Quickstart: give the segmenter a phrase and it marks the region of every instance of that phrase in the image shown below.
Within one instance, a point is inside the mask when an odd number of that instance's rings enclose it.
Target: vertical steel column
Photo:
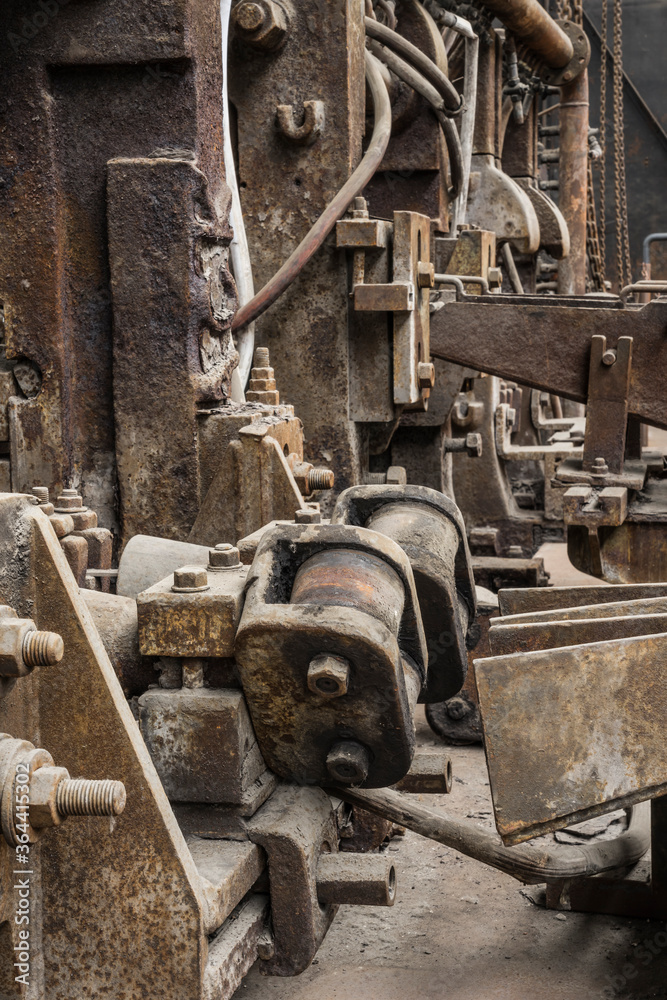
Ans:
[[[575,80],[561,86],[560,120],[559,207],[567,223],[570,235],[570,254],[559,263],[558,294],[585,294],[586,264],[586,240],[589,101],[588,72],[584,70]]]

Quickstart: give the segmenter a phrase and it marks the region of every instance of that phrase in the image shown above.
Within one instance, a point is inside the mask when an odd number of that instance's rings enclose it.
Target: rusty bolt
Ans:
[[[502,273],[500,268],[496,267],[488,267],[487,280],[490,289],[495,288],[500,288],[502,284]]]
[[[213,549],[209,550],[209,570],[214,570],[236,568],[241,565],[239,549],[228,543],[222,543],[217,545]]]
[[[58,784],[56,795],[56,806],[60,816],[118,816],[123,812],[126,802],[126,793],[124,785],[120,781],[79,779],[66,778]]]
[[[262,26],[264,19],[264,12],[261,6],[256,3],[241,3],[235,8],[234,15],[235,24],[239,30],[250,33],[257,31]]]
[[[612,349],[608,349],[603,353],[602,358],[602,363],[606,366],[612,366],[616,363],[617,359],[617,355],[616,351]]]
[[[42,486],[34,486],[32,489],[32,495],[36,497],[40,504],[45,504],[49,503],[49,488]]]
[[[596,457],[593,463],[591,471],[593,475],[606,475],[609,471],[607,463],[603,457]]]
[[[69,816],[118,816],[123,812],[126,801],[125,786],[120,781],[103,780],[71,779],[67,770],[59,767],[45,766],[35,769],[30,780],[29,797],[30,801],[29,810],[30,823],[36,830],[59,825]]]
[[[209,589],[207,572],[206,568],[198,566],[186,566],[174,571],[174,583],[172,587],[172,591],[178,593],[192,593],[205,591]]]
[[[59,634],[47,631],[31,630],[25,635],[22,646],[22,653],[24,661],[28,667],[55,665],[62,660],[64,653],[64,643],[62,638]]]
[[[321,511],[310,508],[303,508],[295,512],[295,522],[299,524],[317,524],[321,523]]]
[[[445,703],[447,715],[454,720],[458,721],[469,715],[473,707],[466,699],[457,696],[450,699]]]
[[[284,40],[287,29],[287,21],[283,9],[273,0],[258,0],[258,2],[242,2],[236,5],[232,15],[236,29],[240,37],[248,44],[254,48],[266,51],[275,50]]]
[[[418,365],[418,383],[420,389],[433,388],[435,381],[435,368],[432,363],[424,362],[420,362]]]
[[[12,609],[3,606],[0,611],[0,676],[9,677],[18,677],[27,675],[36,666],[46,666],[55,664],[63,658],[64,646],[61,636],[55,633],[36,630],[34,623],[28,619],[18,619]]]
[[[369,217],[368,205],[366,199],[360,196],[354,199],[352,213],[352,217],[357,218],[368,219]]]
[[[343,740],[334,744],[328,754],[326,763],[328,772],[333,781],[345,785],[358,785],[367,779],[370,766],[370,758],[368,750],[361,744],[352,740]]]
[[[55,510],[58,513],[64,513],[81,512],[87,509],[83,504],[82,496],[78,494],[76,489],[70,488],[65,488],[57,498]]]
[[[349,661],[342,657],[329,654],[319,654],[310,663],[307,675],[307,685],[310,691],[325,698],[334,698],[346,695],[348,688],[350,669]]]
[[[417,283],[419,288],[433,288],[435,285],[435,268],[433,263],[427,262],[419,261],[417,265]]]
[[[308,473],[308,492],[311,493],[316,490],[328,490],[333,488],[334,484],[334,472],[325,468],[311,468]]]
[[[483,441],[481,434],[472,432],[461,438],[444,438],[444,451],[454,453],[466,453],[470,458],[482,457]]]
[[[256,347],[254,354],[253,368],[266,368],[270,367],[270,358],[269,349],[266,347]]]

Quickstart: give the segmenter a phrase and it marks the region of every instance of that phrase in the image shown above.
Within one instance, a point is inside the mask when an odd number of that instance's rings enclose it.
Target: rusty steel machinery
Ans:
[[[629,272],[622,140],[615,140],[622,282],[604,279],[604,226],[598,231],[594,179],[607,142],[589,123],[589,43],[582,4],[493,0],[86,0],[7,1],[0,12],[0,996],[4,1000],[229,1000],[256,961],[268,976],[297,976],[310,965],[341,905],[393,905],[397,874],[384,846],[399,823],[529,883],[548,883],[547,905],[666,917],[667,767],[661,670],[667,632],[667,481],[662,450],[648,446],[647,427],[666,429],[667,285]],[[499,836],[451,819],[406,794],[452,791],[451,751],[417,746],[420,703],[433,730],[453,744],[484,739]],[[521,842],[622,805],[633,810],[626,832],[605,845],[547,850]],[[573,565],[600,579],[600,586],[549,588],[539,546],[564,539]],[[650,850],[654,869],[648,881],[626,874]],[[615,41],[614,83],[623,69]]]

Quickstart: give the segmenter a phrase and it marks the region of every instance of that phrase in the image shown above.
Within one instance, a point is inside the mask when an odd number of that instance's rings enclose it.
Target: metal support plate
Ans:
[[[664,721],[667,714],[667,687],[663,682],[664,661],[667,654],[667,633],[486,659],[474,662],[485,736],[485,744],[497,827],[505,844],[511,845],[588,818],[662,794],[667,791],[667,762]]]

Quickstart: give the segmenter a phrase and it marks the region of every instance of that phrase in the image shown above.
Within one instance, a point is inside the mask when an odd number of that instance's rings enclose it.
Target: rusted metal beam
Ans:
[[[621,309],[614,303],[604,307],[601,301],[592,306],[590,299],[569,299],[502,296],[478,296],[475,302],[450,303],[431,317],[431,355],[581,402],[587,401],[591,338],[598,334],[606,334],[608,347],[614,348],[621,336],[635,337],[628,401],[628,413],[652,425],[667,428],[664,373],[667,369],[667,303],[655,299],[640,310]]]

